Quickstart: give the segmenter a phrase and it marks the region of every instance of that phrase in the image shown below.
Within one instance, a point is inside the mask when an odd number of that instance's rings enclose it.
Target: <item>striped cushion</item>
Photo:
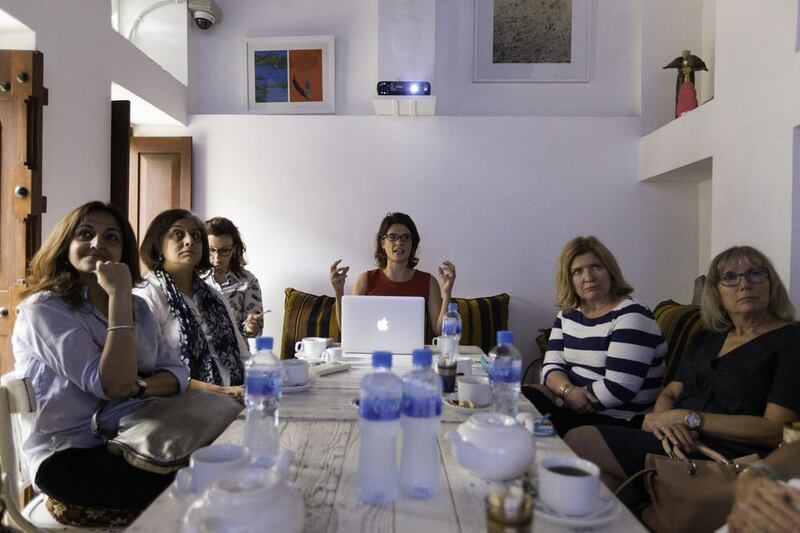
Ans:
[[[666,371],[663,384],[669,383],[676,369],[692,338],[703,326],[700,316],[700,307],[696,305],[682,305],[670,300],[665,300],[657,305],[654,310],[654,316],[662,331],[668,346],[667,353],[665,357]]]
[[[335,298],[327,296],[319,296],[306,293],[290,288],[285,288],[285,302],[281,349],[281,358],[286,359],[294,357],[295,351],[295,343],[305,337],[330,337],[336,342],[340,342],[340,329],[336,319],[335,306]]]
[[[459,312],[462,318],[462,336],[459,344],[480,346],[486,354],[496,343],[496,335],[497,331],[508,329],[509,306],[510,296],[504,293],[495,296],[469,299],[461,298],[453,299],[459,304]]]

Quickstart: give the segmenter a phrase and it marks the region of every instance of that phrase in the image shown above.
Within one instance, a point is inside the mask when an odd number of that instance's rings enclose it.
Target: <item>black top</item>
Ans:
[[[703,330],[696,335],[680,363],[674,380],[682,383],[684,388],[674,407],[710,413],[737,415],[763,416],[767,403],[772,403],[800,413],[800,326],[792,324],[763,334],[718,358],[727,334]],[[704,435],[703,441],[716,440]]]

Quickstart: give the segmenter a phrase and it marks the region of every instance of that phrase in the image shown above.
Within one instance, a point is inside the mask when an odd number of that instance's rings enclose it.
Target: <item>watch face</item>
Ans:
[[[695,413],[689,413],[686,417],[686,424],[689,429],[696,429],[700,424],[700,416]]]

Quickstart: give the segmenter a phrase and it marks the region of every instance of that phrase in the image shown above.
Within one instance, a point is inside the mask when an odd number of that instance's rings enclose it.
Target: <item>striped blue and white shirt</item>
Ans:
[[[629,420],[635,415],[650,411],[661,389],[664,372],[664,359],[667,348],[662,333],[651,312],[647,307],[628,297],[603,317],[589,319],[578,309],[558,313],[550,336],[542,370],[542,384],[550,372],[559,371],[566,373],[573,384],[580,387],[585,386],[599,401],[602,406],[596,409],[599,414]]]

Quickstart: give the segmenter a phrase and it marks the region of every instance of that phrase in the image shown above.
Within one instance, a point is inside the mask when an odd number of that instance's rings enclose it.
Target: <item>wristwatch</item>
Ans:
[[[140,378],[135,379],[135,385],[137,386],[137,390],[135,394],[128,398],[131,399],[141,398],[144,394],[146,390],[148,385],[146,381]]]
[[[702,426],[704,421],[702,415],[695,411],[690,411],[685,415],[683,423],[688,429],[698,431]]]

